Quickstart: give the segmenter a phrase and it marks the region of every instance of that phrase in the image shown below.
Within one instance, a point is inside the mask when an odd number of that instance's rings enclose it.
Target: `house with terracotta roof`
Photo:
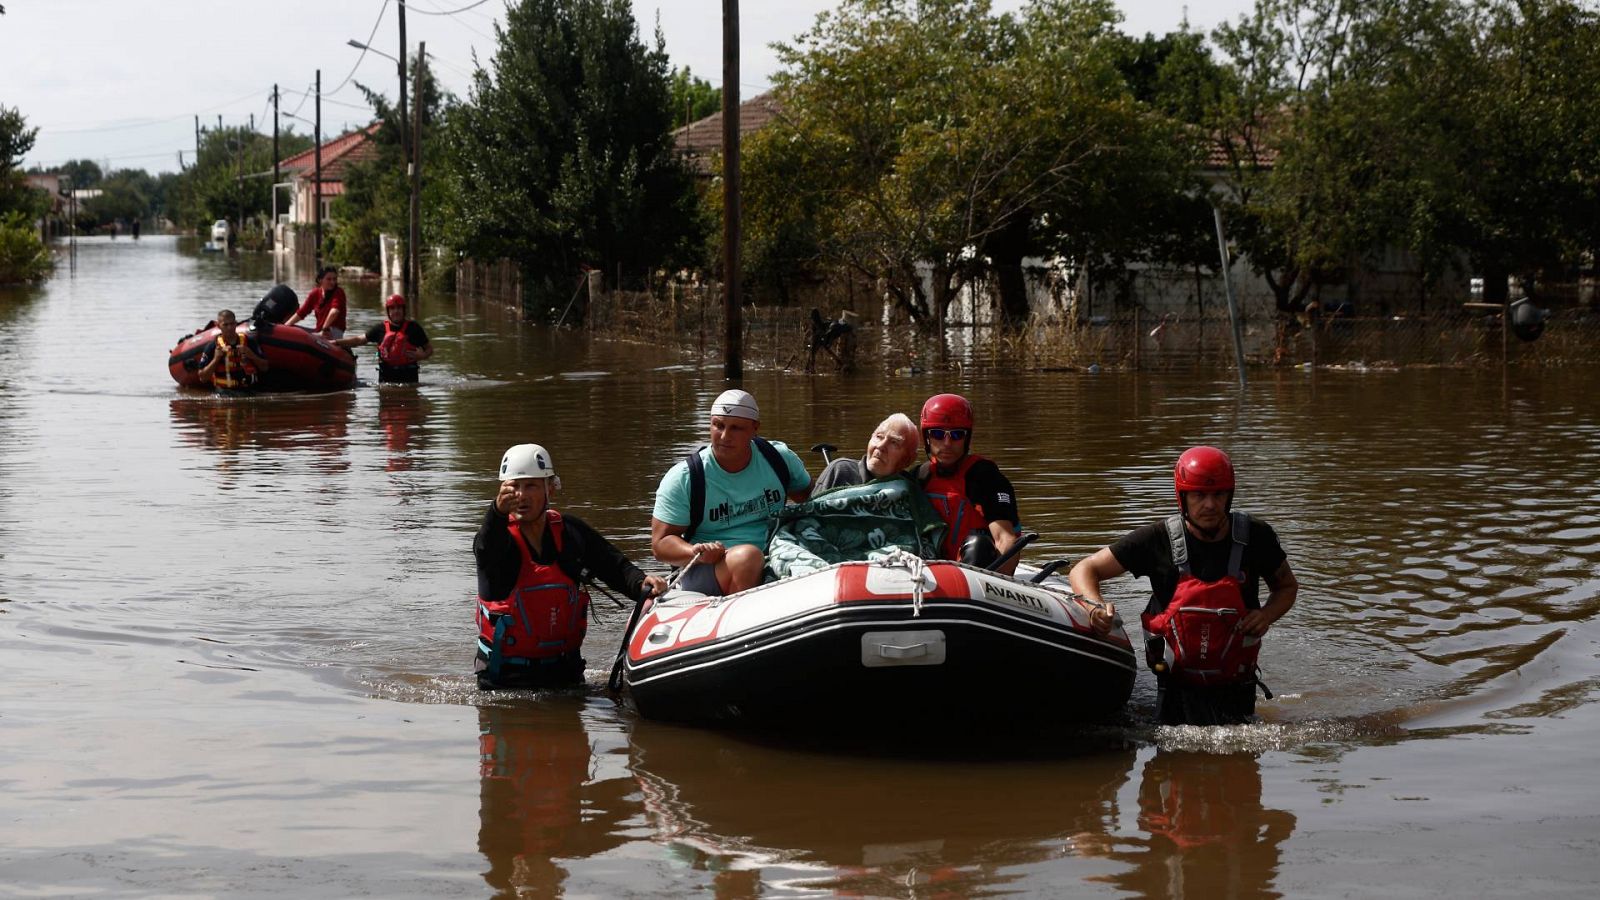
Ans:
[[[291,204],[287,213],[289,223],[296,225],[311,225],[315,216],[313,204],[320,193],[322,222],[326,225],[330,220],[331,199],[343,194],[345,174],[351,165],[376,158],[378,150],[375,140],[379,127],[377,122],[364,128],[349,132],[323,144],[321,150],[321,177],[320,192],[316,191],[316,148],[311,148],[280,161],[280,168],[286,181],[291,185]]]
[[[698,178],[710,178],[715,175],[717,158],[722,152],[723,115],[720,111],[675,130],[672,135],[676,149]],[[782,113],[782,107],[773,91],[769,91],[741,102],[739,110],[739,125],[741,138],[761,129]]]

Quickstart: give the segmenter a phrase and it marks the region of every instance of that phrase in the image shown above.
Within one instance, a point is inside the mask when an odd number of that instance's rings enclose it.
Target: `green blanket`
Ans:
[[[828,491],[804,503],[786,506],[774,519],[768,535],[767,570],[770,578],[785,578],[816,571],[838,562],[880,559],[897,547],[926,559],[936,559],[945,528],[920,486],[909,476],[899,475],[858,485],[849,485]]]

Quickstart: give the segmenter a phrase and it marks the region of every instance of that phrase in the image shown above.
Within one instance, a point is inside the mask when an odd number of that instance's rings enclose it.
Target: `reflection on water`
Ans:
[[[568,874],[561,860],[594,856],[619,845],[626,839],[617,831],[630,806],[631,786],[621,779],[593,779],[594,759],[589,736],[583,725],[578,697],[551,697],[547,702],[514,706],[488,705],[479,708],[480,825],[477,846],[487,861],[484,877],[495,897],[559,896]]]
[[[1146,836],[1131,842],[1133,849],[1118,848],[1109,855],[1133,866],[1108,880],[1142,897],[1177,900],[1220,897],[1237,898],[1266,898],[1282,896],[1273,887],[1281,859],[1281,846],[1295,830],[1296,818],[1291,812],[1264,807],[1258,760],[1251,754],[1218,754],[1160,751],[1147,761],[1142,771],[1138,793],[1138,827]]]

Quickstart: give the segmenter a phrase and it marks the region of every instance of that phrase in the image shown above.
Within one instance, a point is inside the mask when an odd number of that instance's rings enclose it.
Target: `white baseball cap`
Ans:
[[[719,395],[711,406],[711,415],[731,416],[754,420],[759,420],[759,409],[755,398],[748,392],[737,389],[730,389]]]

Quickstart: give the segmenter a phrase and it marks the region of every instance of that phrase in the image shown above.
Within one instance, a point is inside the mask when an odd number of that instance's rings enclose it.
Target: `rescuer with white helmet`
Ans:
[[[498,489],[473,544],[478,580],[476,672],[480,688],[518,687],[539,688],[581,684],[585,670],[580,648],[587,629],[589,597],[584,582],[598,579],[638,603],[667,586],[660,577],[643,573],[608,541],[580,518],[554,510],[552,500],[562,486],[550,453],[543,445],[528,443],[510,447],[503,456],[496,476]]]

